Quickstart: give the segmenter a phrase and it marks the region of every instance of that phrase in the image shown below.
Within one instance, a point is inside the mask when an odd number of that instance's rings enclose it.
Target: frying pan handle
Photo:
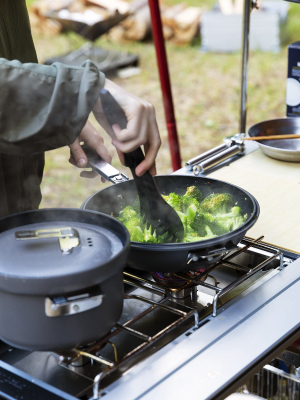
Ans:
[[[96,151],[92,149],[88,146],[84,144],[82,147],[88,159],[88,167],[90,167],[108,181],[114,184],[120,183],[129,180],[127,176],[119,171],[110,164],[105,161],[100,157]]]

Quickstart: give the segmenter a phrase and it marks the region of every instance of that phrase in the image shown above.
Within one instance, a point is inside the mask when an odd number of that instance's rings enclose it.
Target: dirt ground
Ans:
[[[171,44],[167,45],[168,56],[182,160],[182,165],[190,158],[222,142],[223,138],[238,132],[241,58],[241,54],[205,54],[200,51],[200,40],[196,40],[194,45],[180,47]],[[247,126],[268,119],[285,116],[285,87],[287,68],[287,51],[286,44],[297,39],[299,12],[292,4],[289,17],[289,22],[285,30],[285,44],[280,54],[254,52],[250,55]],[[162,145],[157,160],[158,174],[167,174],[172,172],[160,86],[153,43],[131,43],[115,44],[102,37],[96,44],[104,48],[130,52],[139,55],[141,74],[124,80],[116,78],[115,82],[131,92],[152,102],[156,108],[158,124],[162,138]],[[42,207],[79,207],[88,196],[104,187],[99,178],[85,179],[79,177],[79,170],[68,164],[69,149],[65,148],[46,153],[46,166],[42,188],[43,196]],[[69,51],[84,43],[74,35],[46,36],[34,35],[35,42],[40,62],[49,57]],[[114,149],[105,133],[101,132],[105,138],[110,151],[114,155],[113,163],[117,168],[121,168]],[[123,168],[124,173],[129,172]]]

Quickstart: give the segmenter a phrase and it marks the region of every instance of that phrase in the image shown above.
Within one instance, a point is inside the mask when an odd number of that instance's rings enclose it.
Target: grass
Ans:
[[[168,43],[167,48],[182,159],[184,161],[220,143],[224,137],[238,132],[239,116],[240,74],[241,54],[208,54],[200,53],[199,39],[193,45],[179,47]],[[300,7],[291,3],[287,24],[282,34],[283,48],[279,54],[255,52],[250,53],[247,125],[249,127],[253,124],[263,120],[285,116],[285,86],[287,70],[287,44],[298,39],[300,15]],[[140,55],[141,74],[126,80],[114,79],[117,83],[133,93],[150,101],[156,106],[157,118],[162,138],[162,146],[157,159],[158,174],[172,173],[166,128],[154,47],[152,43],[126,43],[118,44],[109,42],[106,38],[100,38],[96,44],[104,48],[130,52]],[[104,186],[98,177],[92,180],[79,178],[79,171],[67,163],[69,150],[65,148],[47,153],[45,172],[42,187],[43,196],[42,207],[52,207],[61,206],[79,207],[86,198]],[[38,55],[41,62],[46,58],[74,49],[84,42],[73,34],[52,37],[34,35]],[[187,0],[188,4],[210,8],[214,1]],[[117,168],[121,168],[114,151],[104,132],[103,134],[114,158],[113,163]],[[168,0],[168,4],[174,4],[177,0]]]

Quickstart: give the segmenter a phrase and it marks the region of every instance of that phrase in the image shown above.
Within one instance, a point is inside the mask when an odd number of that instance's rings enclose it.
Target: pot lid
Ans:
[[[0,246],[1,250],[0,275],[0,286],[3,290],[24,293],[56,293],[68,291],[72,291],[99,283],[107,278],[120,269],[118,262],[114,262],[122,252],[126,241],[126,233],[116,220],[106,215],[80,210],[67,210],[62,214],[61,210],[39,210],[30,212],[18,214],[0,220]],[[87,212],[89,217],[93,216],[92,221],[82,222]],[[43,217],[47,216],[47,211],[51,211],[51,217],[43,221]],[[24,225],[25,221],[30,222]]]

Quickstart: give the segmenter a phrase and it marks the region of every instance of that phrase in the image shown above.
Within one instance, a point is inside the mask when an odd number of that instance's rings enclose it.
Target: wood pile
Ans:
[[[71,13],[83,13],[87,10],[91,10],[94,12],[102,15],[103,19],[107,18],[117,12],[121,14],[130,12],[130,15],[118,25],[111,29],[107,35],[110,40],[118,42],[129,41],[142,41],[151,38],[151,23],[150,12],[147,0],[134,0],[130,3],[124,0],[39,0],[34,3],[30,9],[30,18],[32,26],[34,30],[44,34],[58,34],[62,31],[62,27],[60,23],[47,17],[48,12],[58,12],[63,9],[67,9]],[[161,5],[161,15],[163,27],[164,38],[178,44],[185,44],[190,43],[195,36],[199,33],[200,18],[201,12],[199,7],[188,7],[183,3],[179,3],[172,7]]]
[[[190,43],[199,31],[200,19],[201,12],[200,8],[196,7],[188,7],[184,4],[180,3],[162,12],[162,20],[164,32],[164,36],[166,40],[170,40],[178,44],[183,44]]]
[[[161,14],[164,38],[177,44],[189,44],[199,32],[201,10],[197,7],[187,7],[185,3],[180,3],[172,7],[161,6]],[[109,38],[114,41],[120,42],[128,40],[135,41],[142,41],[151,38],[151,24],[150,11],[147,3],[134,12],[131,16],[114,28],[107,34]]]

